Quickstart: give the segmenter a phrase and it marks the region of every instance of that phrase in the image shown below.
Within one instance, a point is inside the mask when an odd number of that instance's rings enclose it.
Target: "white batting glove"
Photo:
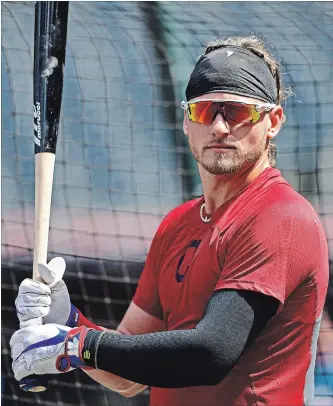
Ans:
[[[60,257],[55,257],[47,264],[38,264],[38,269],[41,279],[45,282],[35,281],[30,279],[26,279],[21,283],[16,301],[15,302],[17,313],[21,328],[48,323],[56,323],[64,325],[68,322],[72,308],[70,298],[66,284],[62,279],[66,266],[64,259]],[[78,324],[72,323],[68,324],[73,327]]]
[[[41,375],[46,374],[56,374],[68,372],[85,365],[81,355],[83,348],[85,338],[89,329],[83,326],[72,329],[68,327],[56,324],[47,324],[49,325],[33,326],[21,329],[14,333],[10,340],[11,354],[13,361],[12,366],[15,378],[19,381],[24,378],[33,374]]]

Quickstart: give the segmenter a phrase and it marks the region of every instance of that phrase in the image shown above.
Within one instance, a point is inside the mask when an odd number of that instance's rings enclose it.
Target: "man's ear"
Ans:
[[[189,122],[188,116],[186,111],[184,111],[183,126],[183,131],[186,136],[188,136],[188,120]]]
[[[274,138],[279,132],[281,128],[285,118],[282,107],[280,106],[276,106],[269,114],[270,124],[268,128],[267,135],[267,136],[270,140]]]

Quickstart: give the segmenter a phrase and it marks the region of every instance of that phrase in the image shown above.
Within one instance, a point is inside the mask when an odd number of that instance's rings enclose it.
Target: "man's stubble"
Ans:
[[[225,152],[215,153],[213,162],[209,163],[205,157],[207,149],[203,148],[199,153],[197,149],[193,144],[189,137],[189,145],[192,155],[196,160],[205,170],[214,175],[221,175],[234,173],[247,168],[259,161],[259,160],[267,150],[269,142],[266,136],[267,132],[266,129],[260,143],[256,145],[255,135],[251,137],[249,145],[254,147],[242,154],[239,148],[231,149]]]

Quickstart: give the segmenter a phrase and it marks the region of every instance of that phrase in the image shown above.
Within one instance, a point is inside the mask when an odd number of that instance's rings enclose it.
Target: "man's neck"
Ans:
[[[239,193],[264,171],[266,168],[270,167],[268,160],[263,160],[248,168],[230,174],[218,175],[214,175],[208,172],[199,165],[199,171],[202,183],[205,202],[205,210],[208,214],[212,214],[216,209]]]

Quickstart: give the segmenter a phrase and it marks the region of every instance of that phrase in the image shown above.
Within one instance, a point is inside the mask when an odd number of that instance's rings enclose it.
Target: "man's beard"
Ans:
[[[207,150],[203,150],[200,157],[198,152],[194,146],[189,142],[190,149],[193,156],[196,160],[205,170],[214,175],[221,175],[234,173],[247,168],[258,162],[265,152],[265,151],[268,146],[268,140],[264,137],[262,142],[254,149],[251,150],[245,154],[240,153],[239,149],[233,148],[225,152],[217,152],[214,154],[214,158],[213,162],[206,162],[204,157]]]

